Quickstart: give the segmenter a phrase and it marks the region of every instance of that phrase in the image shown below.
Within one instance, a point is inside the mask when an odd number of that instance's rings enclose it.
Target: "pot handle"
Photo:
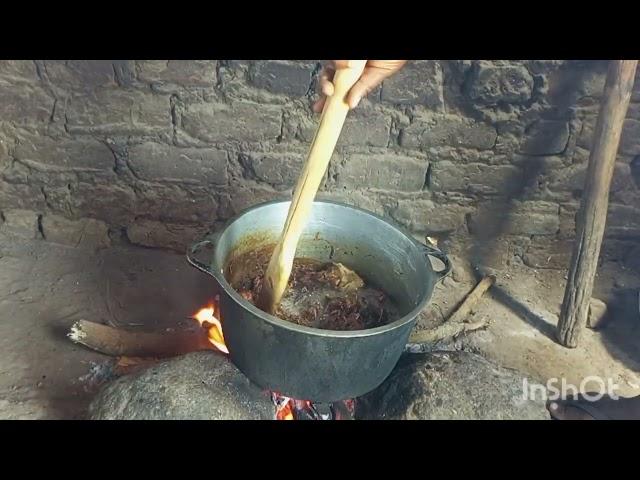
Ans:
[[[426,256],[431,256],[436,258],[444,263],[444,267],[441,271],[435,272],[439,277],[438,281],[443,279],[450,274],[452,267],[451,262],[445,253],[429,245],[424,245],[423,243],[422,247],[424,248]]]
[[[187,260],[190,264],[203,272],[216,277],[216,273],[207,265],[195,258],[195,256],[201,248],[207,245],[215,246],[217,240],[220,234],[216,234],[211,238],[207,238],[203,240],[198,242],[189,248],[186,254]]]

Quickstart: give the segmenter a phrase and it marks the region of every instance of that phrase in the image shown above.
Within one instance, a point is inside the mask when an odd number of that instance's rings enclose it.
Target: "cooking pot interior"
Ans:
[[[328,202],[315,202],[310,219],[298,245],[296,256],[312,258],[324,262],[339,262],[355,271],[371,284],[384,290],[397,303],[402,316],[408,314],[423,300],[430,297],[435,275],[423,250],[417,243],[397,228],[370,213],[344,205]],[[221,271],[229,261],[237,255],[262,247],[275,244],[281,232],[287,215],[290,202],[277,202],[259,206],[244,213],[229,225],[217,242],[212,268]]]

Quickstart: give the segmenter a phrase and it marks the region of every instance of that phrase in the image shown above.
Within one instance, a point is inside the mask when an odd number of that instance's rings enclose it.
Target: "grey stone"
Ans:
[[[607,304],[603,301],[599,299],[595,298],[591,298],[589,304],[588,320],[588,324],[589,328],[595,329],[601,327],[606,320],[607,308]]]
[[[125,226],[136,214],[136,210],[144,208],[142,201],[136,195],[131,187],[112,181],[104,182],[80,182],[71,185],[71,191],[66,184],[56,189],[45,187],[47,195],[47,203],[56,208],[56,211],[65,212],[69,210],[68,205],[72,206],[71,210],[75,212],[81,212],[82,215],[102,219],[112,225]],[[142,213],[146,213],[150,210],[146,208]],[[171,202],[171,206],[176,205]]]
[[[555,203],[540,201],[525,201],[521,202],[514,202],[514,207],[509,217],[507,233],[515,235],[551,235],[557,233],[559,228],[559,206]]]
[[[219,212],[220,218],[225,219],[240,213],[250,207],[272,200],[291,200],[291,193],[288,191],[276,191],[270,188],[259,186],[247,185],[233,188],[227,193],[221,194],[219,199],[220,205]]]
[[[145,135],[163,133],[169,133],[171,129],[171,113],[169,96],[139,91],[120,89],[100,89],[82,96],[72,97],[69,101],[66,113],[69,133],[76,133],[126,135]]]
[[[487,62],[480,62],[472,80],[466,93],[471,100],[478,103],[487,105],[501,103],[522,103],[531,98],[534,84],[533,78],[527,69],[523,65],[507,66],[496,66]]]
[[[269,90],[270,92],[294,96],[302,96],[306,94],[310,87],[312,73],[315,67],[314,63],[299,61],[286,61],[274,60],[272,61],[258,61],[254,63],[250,73],[251,81],[256,87]]]
[[[540,201],[513,201],[509,204],[497,204],[483,205],[476,213],[471,215],[468,222],[471,234],[486,235],[555,235],[559,229],[559,206],[555,203]]]
[[[420,199],[411,200],[409,199],[398,200],[397,207],[391,211],[391,215],[395,220],[404,225],[412,231],[428,234],[435,234],[455,231],[465,224],[465,215],[473,210],[474,208],[456,205],[439,205],[430,200]]]
[[[560,204],[559,217],[560,228],[558,234],[559,238],[564,239],[571,239],[575,237],[576,229],[576,215],[580,205],[576,203],[570,203],[568,204]]]
[[[524,264],[532,268],[541,269],[547,269],[568,270],[571,258],[573,245],[573,241],[561,240],[553,240],[546,242],[535,242],[529,245],[523,257]]]
[[[551,155],[560,154],[564,152],[568,144],[570,131],[568,122],[547,120],[541,120],[532,124],[526,129],[524,138],[520,153],[532,155]]]
[[[31,60],[0,60],[0,77],[4,77],[11,80],[15,80],[35,82],[39,80],[36,67],[35,62]]]
[[[407,148],[421,148],[426,149],[439,146],[450,146],[472,148],[483,150],[492,148],[497,138],[497,131],[491,125],[452,115],[417,116],[410,125],[402,130],[400,137],[400,145]]]
[[[397,155],[382,154],[378,155],[374,154],[365,155],[361,154],[354,154],[347,157],[342,166],[337,169],[336,183],[338,187],[373,188],[402,191],[420,191],[424,185],[426,173],[429,165],[426,160]]]
[[[356,108],[347,118],[337,144],[338,147],[353,146],[363,146],[386,147],[389,141],[390,137],[391,120],[383,113],[373,109],[369,110],[361,109],[358,112]]]
[[[607,216],[607,223],[605,231],[605,236],[618,237],[640,237],[640,215],[637,207],[633,206],[616,204],[610,204]]]
[[[320,200],[330,200],[354,206],[371,212],[384,217],[385,211],[384,205],[378,195],[370,191],[353,190],[339,189],[341,190],[323,191],[318,192],[317,197]]]
[[[627,118],[624,122],[620,145],[620,152],[627,155],[640,155],[640,120],[629,118]]]
[[[636,273],[640,274],[640,245],[632,248],[628,251],[624,258],[624,263],[625,267],[629,268],[636,272]]]
[[[441,161],[432,164],[430,189],[434,191],[462,191],[483,194],[503,194],[508,195],[522,190],[525,178],[523,170],[513,165],[487,165],[474,163],[470,164],[455,164],[449,161]]]
[[[304,154],[272,153],[249,153],[241,155],[241,160],[259,180],[272,185],[280,187],[290,187],[294,186],[301,171],[302,165],[304,161]]]
[[[593,135],[597,119],[598,118],[594,115],[587,117],[583,118],[581,128],[576,143],[577,146],[588,150],[592,149]]]
[[[201,103],[189,105],[182,116],[182,126],[187,133],[197,139],[207,142],[216,142],[231,141],[246,142],[275,141],[280,134],[281,128],[281,110],[276,107],[249,103],[235,102],[231,105],[212,103]]]
[[[536,386],[538,391],[547,392],[544,387],[533,382],[517,372],[500,367],[477,355],[466,352],[437,352],[432,354],[408,355],[402,359],[390,376],[379,388],[359,399],[357,403],[356,418],[363,419],[408,420],[448,419],[471,420],[533,420],[550,418],[540,394],[532,398],[525,398],[524,385]]]
[[[42,221],[42,229],[45,239],[51,242],[78,247],[95,248],[105,248],[110,246],[110,240],[108,236],[108,227],[104,222],[89,218],[84,218],[77,220],[72,220],[56,215],[48,214],[43,216]]]
[[[148,247],[164,248],[174,250],[182,253],[186,251],[187,247],[192,244],[206,233],[206,227],[200,224],[178,224],[145,219],[136,219],[135,222],[127,227],[127,237],[131,243]]]
[[[73,89],[78,90],[88,90],[100,87],[112,87],[116,86],[114,66],[112,60],[45,60],[44,63],[48,79],[63,90]]]
[[[32,86],[27,84],[23,84],[18,86],[4,80],[0,79],[0,118],[5,122],[10,122],[20,125],[30,125],[43,126],[48,123],[52,115],[55,103],[55,99],[38,86]]]
[[[275,409],[268,393],[262,391],[254,385],[225,357],[217,352],[205,351],[190,354],[163,362],[137,373],[121,377],[106,385],[98,394],[89,407],[89,417],[93,420],[273,420],[275,416]]]
[[[136,62],[136,69],[139,80],[152,83],[172,83],[190,87],[210,87],[215,85],[217,80],[216,73],[216,66],[217,62],[214,60],[198,60],[194,61],[182,60],[145,60]]]
[[[631,103],[629,105],[627,113],[626,118],[638,120],[640,120],[640,103]]]
[[[443,78],[442,69],[438,61],[411,61],[400,71],[385,81],[382,87],[381,100],[392,103],[402,105],[420,104],[434,110],[440,111],[444,110],[443,85]]]
[[[179,148],[171,146],[150,142],[129,147],[129,164],[138,177],[145,180],[160,181],[183,181],[221,185],[227,184],[228,179],[228,156],[226,151],[213,149]]]
[[[4,222],[0,222],[0,231],[28,239],[34,239],[39,238],[38,227],[38,213],[33,211],[22,209],[9,209],[2,211],[2,217],[4,218]]]
[[[26,163],[33,168],[46,171],[50,170],[57,171],[88,171],[95,172],[113,170],[115,163],[114,155],[106,144],[89,138],[85,139],[53,138],[34,135],[24,135],[15,149],[14,157]]]
[[[586,171],[588,166],[585,162],[581,164],[574,164],[568,167],[561,169],[552,171],[549,177],[549,189],[556,191],[582,191],[585,186]],[[614,173],[610,188],[610,192],[616,192],[623,189],[632,187],[632,179],[629,165],[623,163],[617,162],[614,169]]]
[[[139,182],[136,189],[137,198],[134,202],[128,203],[134,205],[137,214],[174,223],[187,222],[191,224],[207,224],[216,220],[218,204],[216,197],[216,192],[207,187],[203,187],[187,185],[176,185]],[[114,202],[117,207],[120,203]]]

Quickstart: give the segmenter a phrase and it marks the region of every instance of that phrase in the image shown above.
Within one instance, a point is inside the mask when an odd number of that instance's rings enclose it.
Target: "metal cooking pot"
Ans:
[[[324,261],[341,262],[390,295],[400,307],[403,316],[397,321],[377,328],[355,331],[335,331],[310,328],[282,320],[260,310],[240,296],[225,279],[223,271],[231,255],[240,254],[276,242],[281,233],[291,201],[276,201],[254,206],[228,222],[225,228],[191,247],[187,257],[191,264],[215,278],[219,287],[221,320],[225,340],[232,361],[245,375],[259,386],[295,398],[327,403],[360,396],[378,387],[392,371],[403,351],[418,314],[430,300],[435,283],[448,274],[451,267],[448,258],[441,251],[419,243],[402,230],[370,212],[339,203],[324,201],[314,201],[312,215],[298,245],[297,255]],[[207,266],[193,257],[205,245],[213,246],[213,256]],[[428,259],[428,254],[444,262],[444,269],[436,273]]]

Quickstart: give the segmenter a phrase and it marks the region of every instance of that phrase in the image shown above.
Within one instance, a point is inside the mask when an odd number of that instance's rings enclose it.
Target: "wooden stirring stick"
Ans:
[[[337,69],[333,79],[334,91],[333,95],[327,99],[303,169],[299,177],[282,234],[275,248],[266,272],[257,306],[267,312],[274,313],[286,289],[291,272],[298,242],[310,215],[313,202],[336,145],[349,109],[346,99],[346,95],[362,74],[367,60],[350,60],[347,68]]]

